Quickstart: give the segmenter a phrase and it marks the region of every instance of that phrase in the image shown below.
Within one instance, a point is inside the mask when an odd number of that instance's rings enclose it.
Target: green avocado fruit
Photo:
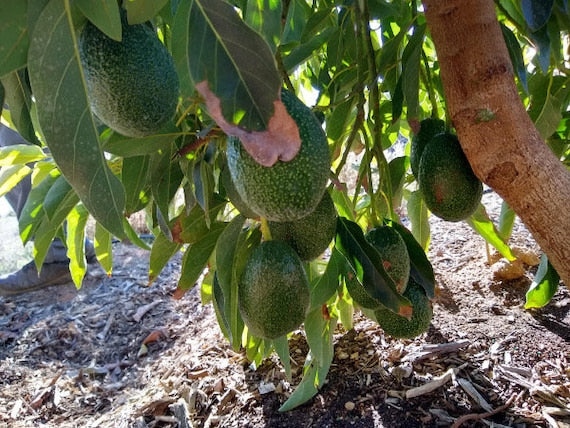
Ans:
[[[259,215],[252,211],[243,201],[241,197],[237,191],[233,182],[227,165],[221,170],[221,178],[222,184],[225,189],[227,197],[234,207],[243,215],[248,218],[254,219],[259,217]]]
[[[445,132],[446,128],[445,123],[443,120],[435,118],[426,118],[420,122],[420,130],[412,139],[410,151],[410,164],[413,175],[417,178],[418,177],[419,165],[422,153],[428,142],[436,135]]]
[[[174,116],[178,102],[179,82],[172,57],[151,26],[146,24],[128,25],[124,11],[121,16],[122,22],[122,38],[120,42],[111,39],[90,22],[86,24],[79,37],[79,54],[85,77],[92,111],[102,122],[115,131],[129,137],[143,137],[157,132]]]
[[[433,315],[433,311],[431,303],[422,286],[417,284],[411,277],[403,295],[409,300],[413,308],[412,316],[410,320],[393,312],[383,306],[375,310],[374,313],[376,320],[385,333],[396,338],[405,338],[410,339],[416,337],[424,332],[429,328]]]
[[[325,192],[321,201],[313,211],[307,216],[291,222],[269,222],[269,227],[272,239],[283,241],[288,243],[297,253],[302,261],[310,261],[321,255],[329,245],[336,231],[337,219],[337,212],[332,199],[329,193]]]
[[[435,136],[425,147],[420,161],[418,177],[419,189],[428,208],[434,215],[448,221],[461,221],[473,214],[478,207],[482,198],[483,188],[481,181],[475,176],[456,136],[450,133],[444,133]]]
[[[274,339],[289,333],[303,323],[308,312],[310,301],[310,293],[309,282],[299,256],[289,245],[281,241],[270,240],[264,242],[253,251],[246,264],[238,286],[238,306],[243,320],[250,332],[256,336],[267,339]]]
[[[290,115],[297,124],[301,139],[301,147],[295,158],[288,162],[278,161],[271,167],[266,167],[259,164],[248,154],[237,138],[229,138],[227,145],[227,161],[233,182],[244,203],[253,211],[271,221],[281,222],[298,220],[310,214],[321,200],[326,188],[331,164],[327,138],[318,120],[308,107],[303,104],[293,93],[282,90],[282,101]]]

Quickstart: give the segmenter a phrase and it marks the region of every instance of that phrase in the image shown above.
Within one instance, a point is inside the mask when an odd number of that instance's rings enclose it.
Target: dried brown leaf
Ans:
[[[279,160],[287,162],[293,159],[300,149],[301,141],[298,128],[295,122],[288,113],[284,105],[279,99],[274,102],[274,112],[265,131],[248,131],[228,122],[223,115],[220,100],[210,89],[207,81],[203,81],[196,84],[196,88],[205,100],[209,114],[226,134],[238,137],[241,141],[246,151],[261,165],[269,167]]]

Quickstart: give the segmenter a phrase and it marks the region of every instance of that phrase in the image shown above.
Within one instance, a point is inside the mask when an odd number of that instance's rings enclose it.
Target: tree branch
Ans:
[[[570,284],[570,241],[567,234],[570,229],[570,173],[543,141],[522,104],[515,84],[512,66],[496,15],[494,2],[490,0],[424,0],[426,20],[434,42],[439,60],[447,107],[464,151],[476,175],[498,193],[514,210],[530,231],[566,284]]]

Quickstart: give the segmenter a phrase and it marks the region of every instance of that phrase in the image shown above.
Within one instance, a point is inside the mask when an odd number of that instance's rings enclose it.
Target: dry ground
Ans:
[[[152,287],[146,287],[148,254],[129,244],[116,244],[114,274],[109,278],[96,269],[79,292],[70,284],[15,297],[0,297],[0,427],[190,427],[418,427],[455,426],[570,427],[570,293],[563,285],[551,303],[541,310],[526,311],[521,307],[535,268],[528,268],[522,279],[497,281],[488,263],[484,242],[463,223],[451,224],[432,219],[432,243],[429,255],[436,272],[439,293],[434,306],[434,318],[429,331],[414,341],[396,340],[384,335],[378,326],[357,314],[353,331],[337,330],[335,338],[335,357],[325,386],[311,402],[284,415],[276,411],[299,381],[307,346],[301,331],[294,333],[291,342],[294,378],[289,382],[275,357],[253,371],[242,354],[233,352],[219,332],[212,306],[201,306],[198,286],[180,300],[172,299],[180,269],[180,258],[174,258]],[[516,224],[512,243],[538,254],[536,246],[522,225]],[[484,202],[496,214],[498,207],[497,198],[487,193]]]

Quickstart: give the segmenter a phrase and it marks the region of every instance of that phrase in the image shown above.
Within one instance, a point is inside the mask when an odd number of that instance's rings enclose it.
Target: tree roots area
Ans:
[[[326,383],[312,400],[290,412],[280,413],[278,409],[301,380],[303,364],[308,348],[302,331],[294,332],[290,340],[292,378],[288,379],[275,355],[254,368],[241,352],[233,352],[220,332],[212,305],[201,306],[199,286],[177,301],[173,297],[180,270],[180,258],[173,258],[153,285],[147,288],[148,253],[129,244],[117,243],[114,252],[114,269],[111,278],[95,268],[78,291],[70,283],[15,297],[0,297],[0,427],[322,427],[570,427],[570,292],[562,284],[550,304],[538,310],[524,310],[523,305],[536,268],[530,260],[516,279],[501,273],[500,261],[495,263],[492,249],[464,223],[445,223],[432,217],[429,257],[436,273],[437,287],[433,321],[428,331],[414,340],[394,340],[356,310],[353,329],[348,331],[339,326],[335,334],[335,355]],[[539,255],[539,250],[525,228],[517,223],[510,243],[528,254]]]

